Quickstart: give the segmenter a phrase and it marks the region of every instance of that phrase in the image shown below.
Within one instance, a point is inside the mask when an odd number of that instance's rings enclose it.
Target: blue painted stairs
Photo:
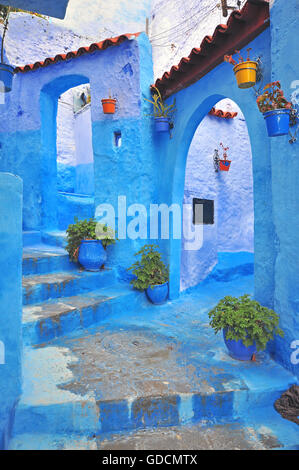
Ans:
[[[173,426],[186,426],[198,423],[214,425],[239,421],[257,432],[276,437],[275,447],[291,448],[296,446],[296,425],[283,420],[273,408],[273,401],[296,380],[292,375],[264,354],[254,363],[241,363],[230,358],[226,353],[222,338],[214,334],[208,324],[207,311],[224,295],[239,295],[252,291],[253,279],[250,260],[247,255],[235,263],[227,256],[205,282],[179,299],[159,306],[149,304],[144,295],[118,283],[115,271],[111,268],[94,274],[82,271],[69,261],[64,249],[55,246],[37,246],[24,249],[23,270],[23,298],[24,376],[22,397],[16,411],[11,449],[97,448],[98,442],[112,435]]]

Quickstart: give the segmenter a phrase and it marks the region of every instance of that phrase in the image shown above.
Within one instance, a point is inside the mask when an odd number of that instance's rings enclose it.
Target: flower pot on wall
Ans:
[[[156,118],[155,119],[155,128],[156,132],[168,132],[169,130],[169,122],[168,118],[164,117],[158,117]]]
[[[78,259],[79,263],[88,271],[99,271],[106,261],[107,257],[107,254],[100,240],[82,240],[79,250]]]
[[[160,304],[164,303],[167,298],[168,294],[168,282],[166,282],[166,283],[158,285],[150,286],[146,289],[146,293],[150,301],[155,304]]]
[[[229,171],[231,162],[230,160],[219,160],[219,167],[220,171]]]
[[[253,355],[255,354],[257,350],[255,341],[251,346],[246,347],[242,341],[242,340],[237,341],[229,339],[226,338],[227,329],[224,329],[223,332],[224,341],[229,352],[229,355],[235,359],[240,360],[247,361],[251,360]]]
[[[278,136],[287,135],[289,131],[290,115],[290,109],[283,108],[285,109],[277,109],[265,112],[263,115],[266,122],[268,134],[269,137],[274,137]]]
[[[0,92],[10,92],[12,88],[12,84],[14,67],[13,67],[7,64],[1,63],[0,64]]]
[[[237,80],[238,87],[242,89],[250,88],[251,87],[255,85],[256,81],[257,66],[257,62],[253,61],[245,61],[235,65],[233,69]]]
[[[104,114],[113,114],[115,113],[116,99],[108,98],[110,99],[104,99],[100,100],[102,101],[103,110]]]

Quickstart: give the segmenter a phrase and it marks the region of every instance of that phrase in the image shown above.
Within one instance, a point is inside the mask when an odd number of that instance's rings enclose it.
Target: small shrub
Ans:
[[[146,289],[150,286],[159,285],[163,284],[168,281],[169,277],[169,269],[165,265],[161,258],[161,254],[155,249],[160,247],[156,245],[145,245],[142,249],[135,254],[135,256],[141,256],[141,260],[136,261],[128,270],[131,270],[136,277],[129,282],[137,289],[142,291]]]
[[[215,308],[209,312],[210,324],[216,333],[223,329],[227,329],[226,338],[237,341],[241,339],[246,347],[252,345],[255,340],[258,351],[265,349],[267,344],[275,335],[284,336],[283,331],[278,327],[279,321],[279,316],[272,310],[265,307],[261,306],[259,302],[252,300],[248,294],[238,298],[227,296],[220,301]]]

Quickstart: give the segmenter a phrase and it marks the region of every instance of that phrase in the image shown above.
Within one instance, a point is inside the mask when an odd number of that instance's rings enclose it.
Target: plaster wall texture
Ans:
[[[281,319],[281,326],[285,333],[285,339],[276,338],[273,348],[276,359],[299,376],[299,365],[291,360],[291,355],[294,350],[291,346],[293,342],[299,340],[299,310],[298,279],[299,253],[298,249],[299,239],[299,198],[297,173],[298,169],[299,145],[298,140],[290,146],[288,135],[270,139],[271,151],[272,173],[273,219],[275,233],[274,237],[275,269],[275,282],[274,307]],[[273,4],[271,10],[271,42],[272,80],[280,80],[285,96],[290,99],[292,93],[299,95],[298,79],[299,75],[298,48],[295,43],[298,32],[299,5],[297,0],[289,0],[287,9],[284,1],[276,0]]]
[[[57,164],[58,190],[71,193],[75,192],[76,182],[76,148],[74,122],[75,122],[73,108],[73,95],[72,90],[69,90],[62,94],[58,101],[57,116]]]
[[[225,119],[207,115],[198,127],[192,140],[187,157],[184,193],[184,203],[191,204],[194,197],[214,200],[214,225],[203,225],[203,246],[198,250],[184,250],[184,241],[182,245],[181,276],[181,290],[195,285],[204,279],[217,262],[217,252],[222,252],[254,251],[254,222],[253,199],[252,162],[250,142],[243,114],[236,104],[228,100],[223,100],[216,104],[216,108],[224,110],[238,111],[238,116],[233,119]],[[229,146],[228,157],[232,162],[229,172],[215,172],[213,162],[214,149],[218,149],[220,158],[222,156],[221,141],[225,147]],[[191,219],[188,224],[193,231],[194,226]]]
[[[0,258],[1,280],[0,297],[1,303],[0,326],[0,442],[0,449],[6,449],[13,420],[15,407],[21,392],[21,344],[22,340],[21,331],[22,291],[21,279],[22,273],[22,180],[12,174],[0,173],[0,241],[1,245]]]
[[[74,115],[74,129],[76,153],[76,192],[80,194],[94,195],[94,159],[92,143],[91,109],[90,103]]]

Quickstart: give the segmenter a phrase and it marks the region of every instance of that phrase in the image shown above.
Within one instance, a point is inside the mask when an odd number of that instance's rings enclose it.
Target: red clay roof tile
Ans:
[[[98,43],[93,43],[89,46],[85,47],[81,47],[76,51],[72,51],[65,54],[59,54],[54,57],[49,57],[42,61],[35,62],[34,64],[29,64],[21,67],[21,66],[15,68],[13,73],[22,73],[27,72],[32,70],[36,70],[42,67],[46,67],[51,64],[72,59],[76,57],[79,57],[85,54],[92,53],[98,50],[104,50],[112,46],[115,46],[120,44],[127,40],[137,38],[140,33],[136,33],[134,34],[123,34],[119,36],[113,38],[109,38],[102,41]]]
[[[219,109],[215,109],[215,107],[214,107],[210,110],[209,115],[210,115],[222,118],[229,119],[235,118],[238,114],[239,113],[235,112],[223,111]]]
[[[169,72],[165,72],[162,77],[156,80],[155,85],[159,90],[164,98],[168,98],[171,94],[175,93],[197,81],[222,62],[225,54],[232,54],[237,49],[241,49],[268,27],[270,22],[269,8],[269,4],[268,0],[248,0],[242,9],[233,11],[229,17],[226,25],[221,24],[216,27],[212,36],[205,36],[199,48],[193,48],[188,57],[183,57],[177,66],[173,66]]]

